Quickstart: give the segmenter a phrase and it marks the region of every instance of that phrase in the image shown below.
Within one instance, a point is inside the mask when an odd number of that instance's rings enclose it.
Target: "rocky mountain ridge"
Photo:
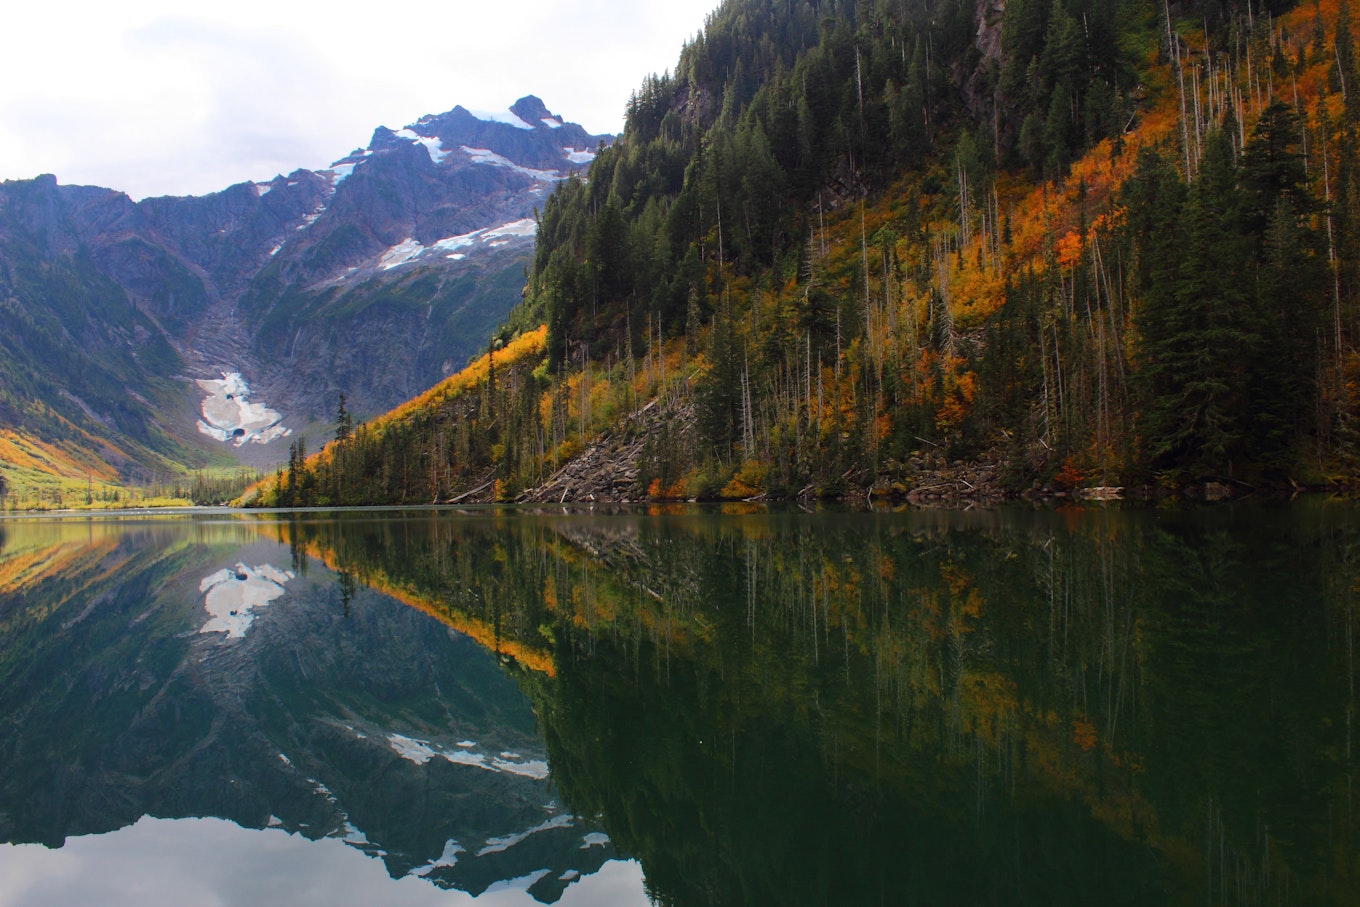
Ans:
[[[584,167],[611,137],[590,135],[529,95],[501,114],[475,114],[459,106],[396,130],[378,126],[369,143],[321,170],[300,169],[262,183],[244,182],[207,196],[133,199],[110,188],[60,185],[53,175],[0,184],[0,299],[18,329],[0,340],[0,417],[4,428],[50,439],[82,431],[121,451],[124,476],[157,469],[157,455],[181,462],[229,447],[195,428],[204,395],[196,383],[239,375],[257,401],[282,415],[275,437],[332,419],[340,392],[359,419],[389,409],[461,366],[519,299],[535,231],[534,212],[556,183]],[[247,443],[237,455],[258,463],[282,460],[280,449]],[[102,392],[83,386],[82,376],[97,373]]]

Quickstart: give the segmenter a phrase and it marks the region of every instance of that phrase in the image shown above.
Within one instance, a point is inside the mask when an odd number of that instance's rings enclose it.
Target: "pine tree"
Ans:
[[[1325,263],[1318,238],[1300,219],[1289,196],[1282,196],[1268,225],[1263,242],[1263,256],[1256,269],[1257,319],[1262,339],[1251,367],[1253,406],[1253,432],[1256,460],[1273,473],[1287,470],[1289,450],[1295,439],[1307,435],[1312,424],[1318,366],[1318,339],[1322,326],[1321,302],[1327,291]]]
[[[1250,444],[1248,384],[1245,373],[1260,336],[1241,277],[1246,270],[1245,244],[1239,232],[1241,206],[1231,140],[1218,129],[1207,138],[1199,175],[1178,205],[1179,186],[1168,163],[1143,154],[1130,189],[1130,222],[1139,250],[1138,270],[1145,300],[1135,319],[1140,335],[1138,378],[1143,392],[1139,431],[1150,468],[1182,480],[1230,478],[1235,463],[1246,458]]]
[[[1257,247],[1264,241],[1268,223],[1275,217],[1279,203],[1286,198],[1295,215],[1301,217],[1310,213],[1316,207],[1307,188],[1307,176],[1299,143],[1302,134],[1298,116],[1290,106],[1277,99],[1270,103],[1262,113],[1243,150],[1241,170],[1243,230],[1254,239]]]
[[[335,434],[336,443],[345,443],[351,438],[353,429],[352,418],[346,406],[346,395],[341,391],[338,401]]]
[[[740,375],[740,359],[733,329],[729,303],[725,303],[713,320],[707,354],[708,368],[697,386],[700,431],[713,453],[722,461],[729,459],[738,436],[738,428],[741,412]]]
[[[304,480],[307,473],[305,439],[300,435],[289,447],[289,458],[284,489],[284,495],[286,499],[280,502],[280,506],[305,506],[309,503],[304,496],[305,491]]]

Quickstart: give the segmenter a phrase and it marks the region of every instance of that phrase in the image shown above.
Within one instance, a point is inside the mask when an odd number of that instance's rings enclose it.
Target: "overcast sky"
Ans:
[[[628,94],[650,73],[674,68],[682,43],[699,31],[718,0],[416,0],[318,3],[313,0],[232,0],[212,3],[177,0],[58,0],[52,3],[8,2],[0,18],[5,45],[0,55],[0,179],[22,179],[53,172],[63,184],[102,185],[134,196],[205,194],[245,180],[264,180],[299,167],[319,169],[367,142],[378,124],[396,128],[460,104],[472,110],[504,109],[524,94],[538,94],[552,111],[597,133],[619,131]]]

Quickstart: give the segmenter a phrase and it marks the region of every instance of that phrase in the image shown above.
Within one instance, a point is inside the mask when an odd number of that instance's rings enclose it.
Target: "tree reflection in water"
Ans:
[[[515,670],[539,717],[555,782],[573,811],[600,816],[615,843],[641,859],[652,894],[668,904],[789,903],[1353,903],[1359,890],[1351,799],[1355,589],[1360,587],[1360,522],[1349,506],[1308,501],[1284,507],[1244,506],[1182,511],[1078,509],[1039,512],[862,514],[684,510],[646,514],[413,516],[399,521],[303,521],[287,529],[310,550],[474,634]]]

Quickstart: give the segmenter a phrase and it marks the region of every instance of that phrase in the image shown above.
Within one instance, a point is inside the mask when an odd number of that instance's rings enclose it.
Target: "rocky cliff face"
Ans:
[[[379,126],[369,143],[321,171],[298,170],[265,183],[241,183],[209,196],[152,198],[137,202],[111,189],[59,185],[53,176],[0,184],[0,300],[23,330],[1,354],[0,427],[42,431],[30,414],[44,407],[117,446],[134,421],[156,451],[177,455],[186,443],[212,448],[220,442],[199,435],[194,425],[202,394],[196,382],[239,372],[255,399],[283,414],[283,426],[294,429],[329,421],[341,392],[359,419],[386,410],[462,366],[518,300],[534,238],[533,214],[556,182],[585,167],[607,136],[595,136],[553,114],[533,96],[498,114],[475,114],[459,107],[395,130]],[[70,390],[81,372],[106,371],[107,396]],[[36,363],[30,351],[46,345],[64,353]],[[281,453],[256,449],[256,460],[278,461]]]

